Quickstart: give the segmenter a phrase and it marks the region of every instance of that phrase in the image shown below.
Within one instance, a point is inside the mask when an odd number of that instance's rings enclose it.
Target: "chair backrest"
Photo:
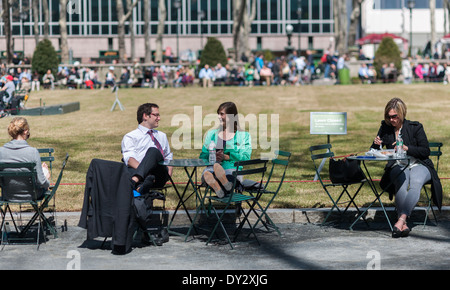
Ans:
[[[320,174],[321,168],[321,160],[326,159],[330,159],[328,158],[334,157],[334,153],[331,151],[332,145],[328,143],[326,144],[312,146],[309,148],[311,155],[311,159],[313,160],[313,164],[315,169],[316,175],[319,179],[322,183],[322,179]]]
[[[38,192],[37,180],[36,163],[28,162],[16,163],[0,163],[0,177],[1,197],[3,201],[28,201],[37,199],[37,190]]]
[[[430,156],[436,157],[436,161],[435,168],[437,173],[438,171],[439,165],[439,161],[440,157],[442,154],[441,148],[443,145],[443,143],[441,142],[429,142],[430,152]]]
[[[39,148],[38,151],[40,155],[41,153],[41,162],[48,162],[50,174],[51,174],[51,177],[53,177],[52,171],[53,167],[53,162],[55,161],[55,157],[53,156],[54,150],[53,148]]]
[[[47,195],[44,202],[44,207],[46,207],[55,194],[60,184],[63,174],[64,169],[66,165],[67,161],[69,157],[69,154],[66,154],[66,156],[64,160],[63,161],[61,169],[56,182],[51,191],[50,194]]]
[[[276,157],[270,161],[272,165],[268,175],[267,180],[265,184],[265,189],[267,189],[272,180],[273,174],[276,167],[279,166],[283,167],[283,172],[276,191],[278,191],[281,187],[285,178],[286,173],[289,163],[291,155],[291,152],[277,150],[274,152]]]

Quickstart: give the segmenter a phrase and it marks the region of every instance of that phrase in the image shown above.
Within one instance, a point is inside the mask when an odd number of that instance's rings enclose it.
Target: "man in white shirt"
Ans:
[[[146,192],[153,187],[161,187],[167,182],[168,177],[167,173],[172,176],[172,167],[158,164],[162,161],[172,160],[173,157],[166,134],[154,129],[159,126],[160,117],[158,105],[151,103],[146,103],[139,106],[137,113],[138,128],[128,133],[123,137],[122,144],[122,148],[123,160],[128,167],[132,177],[132,182],[136,190],[141,193]]]

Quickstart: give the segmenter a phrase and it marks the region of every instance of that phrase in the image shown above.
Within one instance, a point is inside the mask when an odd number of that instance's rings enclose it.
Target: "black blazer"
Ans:
[[[431,175],[431,187],[433,203],[441,210],[442,200],[442,186],[439,178],[432,161],[429,157],[430,153],[429,144],[427,137],[422,124],[416,121],[410,121],[405,119],[402,128],[401,133],[404,145],[408,146],[407,155],[414,157],[422,164],[427,167]],[[380,137],[383,142],[382,144],[388,149],[394,149],[395,145],[395,128],[390,125],[386,124],[383,119],[377,135]],[[385,168],[385,171],[381,180],[380,186],[389,193],[391,201],[395,191],[394,186],[387,187],[390,182],[389,172],[394,161],[389,161]],[[371,148],[379,149],[379,145],[373,143]]]
[[[128,170],[124,163],[98,159],[93,159],[86,174],[86,183],[83,206],[78,226],[87,230],[87,240],[91,240],[97,237],[112,237],[111,245],[113,249],[116,247],[123,247],[127,253],[131,248],[132,239],[136,226],[132,207],[133,197],[133,191]]]

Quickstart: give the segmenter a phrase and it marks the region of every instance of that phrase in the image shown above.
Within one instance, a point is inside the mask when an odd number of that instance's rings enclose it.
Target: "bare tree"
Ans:
[[[159,14],[159,21],[157,29],[156,45],[156,49],[155,62],[162,62],[162,41],[164,32],[166,13],[166,9],[165,0],[159,0],[158,6]]]
[[[444,35],[447,35],[447,31],[448,25],[447,27],[448,19],[448,12],[449,4],[449,0],[443,0],[443,4],[444,18]]]
[[[135,35],[133,19],[133,10],[135,9],[131,9],[131,13],[128,21],[129,23],[128,27],[129,25],[130,41],[131,47],[130,56],[131,60],[134,60],[135,56]],[[132,0],[127,0],[126,3],[127,3],[127,7],[131,7],[132,5]]]
[[[334,27],[335,49],[340,54],[344,53],[347,49],[346,41],[347,31],[347,17],[346,0],[333,0]]]
[[[118,22],[118,32],[119,54],[119,58],[120,62],[124,62],[126,53],[125,48],[125,21],[130,18],[131,15],[134,8],[137,4],[139,0],[134,0],[134,1],[128,9],[127,13],[125,15],[124,13],[124,9],[123,4],[121,0],[116,0],[116,7]]]
[[[39,34],[40,36],[39,27],[39,0],[32,0],[33,18],[34,25],[33,28],[34,35],[35,41],[35,46],[37,46],[39,42]]]
[[[233,11],[233,20],[234,18],[233,27],[233,43],[235,55],[235,61],[239,60],[240,53],[239,48],[239,40],[240,32],[243,21],[245,10],[246,5],[246,1],[244,0],[234,0]]]
[[[431,56],[434,56],[435,50],[436,37],[435,18],[435,14],[436,2],[435,0],[431,0],[429,1],[430,9],[430,17],[431,33],[431,37],[430,41],[431,43],[430,47],[431,51]]]
[[[364,0],[352,0],[352,11],[350,17],[350,22],[348,36],[348,46],[354,46],[356,41],[356,37],[359,24],[360,26],[361,5],[363,1]]]
[[[12,42],[12,35],[10,17],[10,13],[11,1],[9,0],[2,0],[2,5],[3,9],[2,12],[2,16],[1,14],[4,24],[4,32],[6,40],[6,46],[7,62],[8,64],[12,63],[12,49],[13,51]]]
[[[69,57],[67,28],[67,0],[60,0],[60,13],[59,17],[60,35],[61,41],[60,45],[61,55],[61,62],[66,64],[69,63]]]
[[[251,53],[249,42],[249,38],[251,30],[251,25],[256,15],[256,1],[244,0],[233,0],[233,16],[234,20],[233,27],[233,41],[235,52],[236,61],[237,60],[242,53],[248,57]]]
[[[44,15],[44,39],[48,39],[49,37],[49,9],[48,0],[42,0],[42,8]]]
[[[149,38],[149,18],[150,4],[150,0],[144,0],[144,13],[143,17],[144,21],[144,29],[143,31],[144,35],[145,51],[145,55],[144,62],[146,63],[150,63],[151,59],[150,36]]]

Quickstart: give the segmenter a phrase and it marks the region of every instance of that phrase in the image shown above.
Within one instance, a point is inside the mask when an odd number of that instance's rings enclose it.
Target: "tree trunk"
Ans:
[[[124,10],[122,1],[120,0],[116,0],[116,7],[118,22],[118,35],[119,57],[119,61],[122,62],[128,61],[126,60],[125,39],[125,22],[131,15],[134,8],[137,4],[139,0],[135,0],[132,5],[129,8],[128,6],[128,10],[127,14],[124,14]]]
[[[49,37],[49,9],[48,0],[42,0],[42,7],[44,15],[44,39],[48,39]]]
[[[159,0],[158,8],[159,10],[159,21],[157,30],[156,45],[156,51],[155,62],[159,62],[162,63],[162,42],[164,31],[165,24],[166,12],[165,0]]]
[[[60,42],[61,57],[61,61],[64,65],[69,63],[69,54],[68,43],[67,36],[68,38],[67,31],[67,0],[60,0],[60,16],[59,20],[60,32],[61,44]]]
[[[33,14],[34,26],[33,26],[35,42],[35,46],[37,46],[39,42],[39,34],[40,36],[39,27],[39,0],[32,0]]]
[[[243,24],[243,29],[241,29],[241,33],[240,37],[241,41],[241,51],[244,51],[245,54],[248,58],[251,54],[251,49],[249,43],[249,38],[251,31],[251,25],[254,20],[256,16],[256,1],[252,1],[251,6],[251,10],[246,13],[244,13]],[[248,4],[245,5],[248,7]],[[247,0],[245,1],[248,2]]]
[[[151,49],[150,45],[149,28],[149,20],[150,4],[150,0],[144,0],[144,13],[143,17],[144,21],[144,27],[143,34],[144,32],[145,52],[145,57],[144,62],[146,63],[150,63],[151,61]]]
[[[333,5],[334,23],[335,25],[334,30],[335,46],[335,50],[341,54],[345,52],[347,48],[346,44],[347,28],[347,12],[345,0],[334,0]]]
[[[348,46],[353,46],[355,45],[357,32],[360,21],[361,9],[360,11],[361,6],[360,6],[363,1],[361,0],[352,0],[352,12],[350,16],[350,22],[348,36]]]
[[[130,42],[130,49],[131,49],[130,53],[130,57],[132,61],[134,60],[135,56],[135,33],[134,29],[133,12],[134,8],[130,9],[131,13],[129,19],[129,24]],[[130,7],[132,6],[131,0],[127,0],[127,6]]]
[[[435,0],[431,0],[429,1],[430,9],[430,17],[431,33],[431,37],[430,41],[431,43],[430,47],[431,51],[431,57],[433,57],[436,50],[435,47],[436,41],[436,37],[435,18],[435,14],[436,2]]]
[[[234,0],[233,3],[233,20],[234,18],[233,25],[233,43],[235,55],[235,61],[239,61],[240,54],[240,50],[239,43],[241,27],[243,22],[244,15],[246,10],[246,1],[244,0]]]
[[[7,64],[11,64],[12,62],[12,49],[13,51],[12,42],[12,35],[10,17],[10,4],[9,0],[2,0],[2,8],[3,6],[2,16],[4,24],[4,32],[6,40],[6,48],[7,60]]]

